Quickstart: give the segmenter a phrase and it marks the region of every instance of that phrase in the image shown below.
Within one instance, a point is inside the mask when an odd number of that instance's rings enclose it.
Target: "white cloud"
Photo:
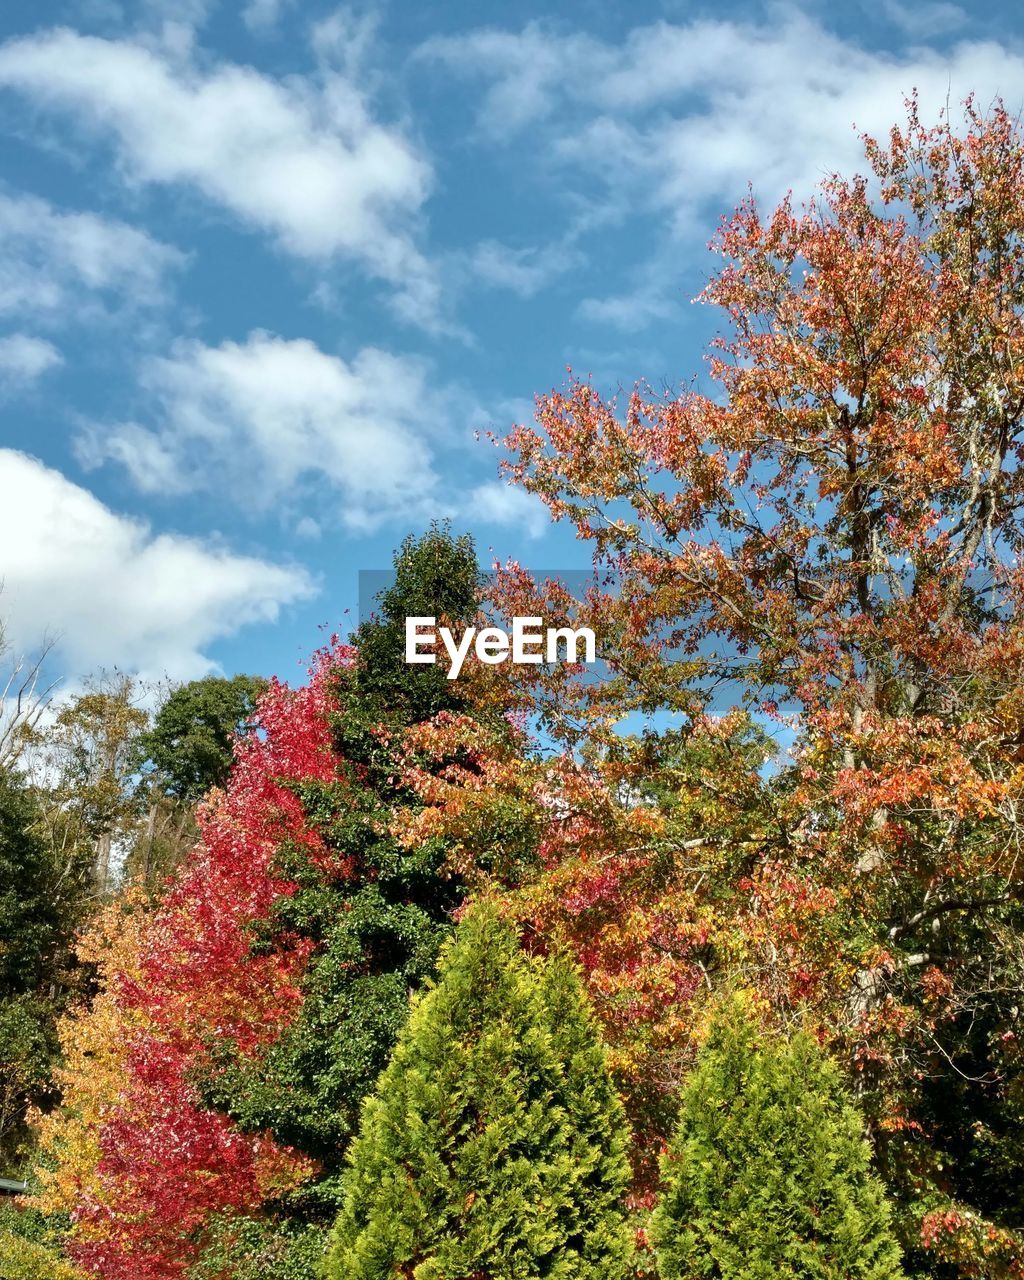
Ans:
[[[322,534],[322,529],[318,521],[307,515],[300,518],[296,524],[294,531],[297,537],[310,540],[316,540],[320,538]]]
[[[40,106],[72,113],[78,123],[114,140],[124,176],[130,183],[187,184],[249,225],[270,233],[288,253],[323,262],[338,254],[359,261],[371,275],[392,285],[401,315],[427,325],[437,322],[438,286],[433,271],[414,243],[415,219],[432,185],[431,167],[399,129],[374,120],[358,83],[326,70],[316,83],[296,77],[278,81],[239,64],[200,64],[190,46],[154,47],[126,40],[109,40],[56,29],[0,46],[0,85],[22,92]]]
[[[469,267],[476,281],[496,287],[506,289],[524,298],[531,298],[559,276],[581,264],[583,260],[581,253],[567,243],[543,247],[514,248],[496,241],[490,240],[479,243],[469,255]]]
[[[673,300],[666,292],[664,285],[649,283],[624,293],[582,299],[577,308],[579,318],[586,321],[610,326],[627,332],[639,329],[654,321],[669,319],[675,310]]]
[[[487,134],[498,139],[506,139],[549,113],[556,106],[562,66],[575,68],[583,53],[600,51],[601,45],[588,37],[551,30],[546,23],[531,21],[519,33],[490,27],[459,35],[429,38],[416,53],[421,61],[442,63],[454,73],[488,82],[477,123]]]
[[[452,74],[483,83],[475,127],[486,146],[526,142],[560,192],[587,208],[573,235],[578,243],[587,232],[586,219],[596,226],[639,214],[654,217],[661,230],[637,238],[648,247],[622,287],[580,301],[578,318],[637,332],[676,315],[680,299],[680,243],[705,241],[717,214],[736,204],[752,185],[757,199],[770,206],[792,189],[798,201],[808,198],[824,176],[865,169],[860,133],[884,136],[902,116],[905,95],[918,88],[925,120],[974,91],[983,107],[1000,94],[1014,113],[1021,108],[1024,58],[1011,46],[965,39],[943,52],[916,42],[899,50],[875,51],[839,37],[795,6],[779,5],[763,21],[722,18],[640,25],[615,44],[550,22],[532,21],[516,32],[489,27],[427,41],[417,52],[418,60],[442,65]],[[947,0],[887,0],[884,14],[913,40],[921,32],[955,28],[965,15]]]
[[[540,537],[550,526],[550,516],[547,509],[538,497],[501,481],[494,481],[477,486],[457,512],[462,518],[516,528],[520,532],[532,539]]]
[[[321,61],[340,70],[349,78],[365,83],[375,81],[371,55],[375,48],[381,17],[380,13],[368,9],[358,13],[347,5],[342,5],[331,13],[314,23],[310,32],[312,48]]]
[[[275,28],[286,9],[291,7],[295,0],[249,0],[242,11],[242,18],[247,28],[255,34],[267,34]]]
[[[48,341],[22,333],[16,333],[0,338],[0,384],[23,384],[32,383],[48,371],[63,363],[63,357],[56,347]]]
[[[396,514],[422,511],[436,484],[430,435],[440,427],[444,406],[427,384],[427,368],[421,361],[366,347],[350,363],[321,351],[309,340],[288,340],[256,331],[244,342],[211,347],[196,342],[180,343],[171,356],[149,361],[142,372],[141,385],[156,414],[152,425],[132,423],[90,428],[77,444],[80,460],[89,467],[113,460],[126,468],[139,488],[152,494],[207,490],[229,496],[252,510],[264,510],[300,493],[316,495],[326,489],[346,525],[365,529]]]
[[[968,24],[968,15],[962,7],[945,0],[882,0],[881,11],[887,20],[910,36],[915,37],[926,30],[933,35],[958,29]]]
[[[157,303],[164,299],[167,274],[185,264],[186,255],[126,224],[90,213],[61,211],[39,197],[0,193],[0,313],[29,314],[63,320],[92,312],[101,303],[115,295],[119,306],[129,308]]]
[[[451,72],[486,82],[477,125],[491,141],[510,141],[528,127],[547,140],[547,160],[590,173],[605,185],[611,199],[629,193],[632,207],[668,211],[678,229],[692,231],[695,210],[738,200],[750,181],[760,197],[773,202],[791,187],[803,197],[828,173],[863,166],[858,130],[882,133],[901,116],[904,95],[917,86],[926,118],[974,90],[983,104],[1002,92],[1011,111],[1020,107],[1024,58],[996,42],[962,41],[946,53],[914,45],[901,53],[872,51],[836,36],[796,8],[779,7],[766,22],[703,18],[687,23],[660,22],[636,28],[616,45],[533,21],[517,33],[490,28],[429,41],[418,51],[421,59],[442,62]],[[941,5],[945,21],[956,18],[954,6]]]
[[[156,679],[165,674],[184,680],[205,674],[216,667],[206,651],[211,643],[253,623],[276,621],[283,606],[313,596],[315,587],[304,569],[233,554],[211,541],[153,532],[148,525],[114,513],[89,492],[24,453],[0,449],[0,575],[5,585],[0,603],[13,649],[30,652],[45,634],[55,636],[61,664],[72,675],[115,665]]]

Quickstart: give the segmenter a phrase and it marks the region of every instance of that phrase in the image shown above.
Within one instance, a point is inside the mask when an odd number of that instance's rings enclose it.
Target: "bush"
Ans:
[[[762,1039],[740,1000],[733,1000],[718,1017],[683,1093],[681,1123],[662,1168],[664,1193],[651,1225],[661,1280],[711,1276],[725,1280],[784,1280],[789,1277],[829,1280],[897,1280],[901,1275],[900,1253],[889,1227],[889,1213],[882,1185],[870,1170],[870,1152],[859,1113],[844,1092],[838,1070],[822,1053],[812,1037],[801,1032],[788,1042]]]
[[[491,906],[472,909],[443,954],[438,984],[419,1000],[374,1096],[367,1100],[344,1180],[344,1204],[335,1229],[327,1270],[329,1280],[382,1280],[400,1273],[421,1280],[455,1280],[486,1275],[494,1280],[522,1280],[543,1276],[558,1280],[615,1280],[626,1275],[632,1248],[621,1199],[628,1181],[625,1118],[575,971],[562,961],[532,961],[523,955]]]

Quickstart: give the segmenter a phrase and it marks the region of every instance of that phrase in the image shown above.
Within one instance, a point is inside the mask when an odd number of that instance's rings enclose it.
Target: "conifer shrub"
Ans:
[[[365,1103],[343,1183],[343,1207],[336,1224],[326,1270],[327,1280],[382,1280],[399,1275],[419,1280],[523,1280],[542,1276],[557,1280],[615,1280],[628,1274],[632,1238],[622,1201],[628,1181],[625,1117],[575,970],[564,961],[528,959],[490,905],[480,904],[468,913],[442,955],[438,982],[419,999],[375,1092]]]
[[[664,1191],[651,1223],[660,1280],[709,1277],[726,1280],[901,1280],[900,1250],[892,1233],[884,1188],[870,1167],[871,1154],[859,1112],[845,1091],[839,1072],[810,1035],[800,1032],[787,1041],[760,1034],[741,997],[734,997],[720,1011],[684,1090],[678,1131],[662,1163]]]

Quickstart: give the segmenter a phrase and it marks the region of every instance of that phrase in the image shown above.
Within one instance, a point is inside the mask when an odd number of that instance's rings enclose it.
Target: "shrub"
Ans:
[[[421,1280],[453,1280],[482,1276],[505,1280],[544,1276],[557,1280],[615,1280],[628,1272],[631,1239],[621,1201],[628,1179],[625,1119],[575,972],[566,962],[527,959],[490,905],[472,909],[443,953],[438,984],[419,1000],[374,1095],[367,1100],[344,1180],[344,1199],[326,1269],[330,1280],[382,1280],[400,1273]]]
[[[762,1037],[739,999],[731,1001],[717,1018],[683,1094],[680,1128],[662,1165],[665,1189],[651,1226],[661,1280],[711,1276],[725,1280],[783,1280],[794,1277],[828,1280],[896,1280],[901,1274],[900,1253],[889,1227],[889,1213],[882,1185],[870,1169],[870,1152],[859,1113],[845,1093],[837,1069],[809,1034],[799,1033],[787,1042]]]

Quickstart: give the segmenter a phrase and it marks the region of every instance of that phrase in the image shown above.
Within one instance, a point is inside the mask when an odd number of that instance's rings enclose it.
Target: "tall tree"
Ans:
[[[149,726],[133,740],[131,766],[138,771],[136,790],[143,817],[125,856],[125,872],[155,890],[176,868],[198,839],[197,806],[212,789],[225,787],[233,763],[236,744],[255,728],[257,703],[268,682],[259,676],[237,675],[229,678],[210,676],[174,687],[162,698]]]
[[[719,1012],[684,1089],[679,1128],[663,1162],[664,1190],[651,1227],[661,1280],[687,1280],[695,1276],[715,1276],[725,1280],[806,1280],[900,1280],[902,1272],[883,1187],[872,1171],[863,1120],[846,1093],[838,1068],[827,1060],[812,1037],[801,1031],[788,1041],[760,1035],[748,1008],[736,997]]]
[[[234,760],[234,742],[254,727],[256,705],[268,682],[263,677],[236,675],[230,678],[209,676],[174,687],[155,712],[151,726],[135,740],[135,759],[153,778],[153,785],[178,800],[194,804],[212,788],[224,786]]]
[[[12,773],[16,770],[38,724],[51,702],[57,682],[46,679],[44,666],[53,646],[46,642],[32,658],[11,653],[2,619],[0,619],[0,687],[0,768]]]
[[[627,904],[642,902],[646,924],[634,937],[661,940],[668,968],[655,1038],[666,1036],[663,1062],[685,1050],[692,983],[713,985],[738,966],[757,977],[781,1019],[810,1004],[858,1083],[887,1175],[899,1189],[905,1244],[963,1267],[1018,1268],[1024,1258],[1021,1154],[1012,1137],[1019,1119],[1024,971],[1020,788],[1024,662],[1024,466],[1024,136],[1001,105],[984,114],[969,100],[962,120],[923,125],[912,100],[906,125],[867,145],[868,177],[830,178],[810,206],[761,212],[751,199],[723,222],[713,244],[723,263],[702,297],[723,309],[728,329],[709,352],[707,389],[657,395],[641,385],[619,406],[582,381],[538,400],[537,423],[509,436],[510,474],[593,545],[596,585],[575,611],[601,635],[607,679],[518,668],[526,701],[590,763],[598,791],[616,798],[623,754],[611,730],[625,714],[674,711],[695,743],[744,710],[794,742],[788,761],[749,793],[757,811],[716,813],[709,824],[673,831],[655,816],[643,833],[636,810],[611,822],[605,850],[629,850],[627,861],[572,858],[574,881],[560,867],[550,879],[549,909],[569,900],[604,913],[603,937],[614,936]],[[498,596],[509,613],[546,614],[565,606],[510,567]],[[984,1122],[949,1109],[952,1078],[961,1097]]]
[[[309,938],[314,950],[304,982],[305,999],[293,1026],[256,1061],[224,1065],[211,1095],[248,1126],[270,1126],[280,1138],[319,1159],[327,1175],[317,1194],[327,1200],[362,1099],[383,1067],[407,1014],[409,996],[431,972],[464,888],[450,873],[439,841],[404,847],[390,829],[397,804],[413,798],[402,781],[399,765],[403,736],[416,717],[428,718],[461,704],[461,693],[432,667],[409,668],[404,661],[404,619],[411,614],[470,620],[479,608],[479,573],[472,541],[436,524],[418,539],[407,538],[396,553],[394,582],[380,596],[380,610],[355,630],[351,662],[337,664],[329,676],[331,736],[338,777],[326,783],[310,781],[299,789],[308,821],[352,874],[340,877],[332,864],[326,868],[282,848],[279,864],[297,888],[276,904],[272,929]]]
[[[84,691],[60,705],[52,724],[38,726],[33,734],[31,775],[41,781],[37,789],[42,814],[40,827],[55,856],[87,844],[91,848],[96,892],[100,897],[110,892],[115,880],[115,855],[123,856],[136,836],[143,800],[136,786],[136,739],[149,726],[149,713],[141,706],[139,685],[129,676],[114,674],[89,682]]]
[[[380,1280],[398,1274],[466,1280],[485,1274],[497,1280],[545,1276],[613,1279],[626,1276],[632,1248],[622,1200],[628,1180],[624,1116],[575,973],[562,961],[528,961],[493,908],[483,903],[470,910],[443,956],[437,985],[420,999],[372,1098],[367,1101],[345,1179],[345,1198],[325,1273],[333,1280]]]
[[[58,1056],[56,1022],[76,985],[73,939],[91,904],[91,858],[86,850],[77,857],[54,859],[52,850],[38,833],[39,808],[24,780],[0,770],[0,1162],[11,1168],[22,1163],[28,1140],[26,1114],[30,1107],[47,1108],[57,1100],[51,1074]]]

